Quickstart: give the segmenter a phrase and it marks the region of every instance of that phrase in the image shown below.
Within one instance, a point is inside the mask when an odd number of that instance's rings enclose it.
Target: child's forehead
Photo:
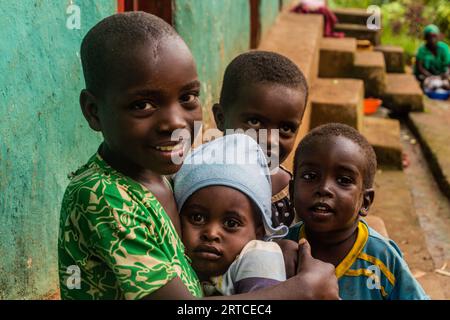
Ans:
[[[300,153],[300,163],[304,162],[308,163],[310,159],[314,158],[320,164],[320,159],[328,158],[328,162],[334,163],[345,160],[347,164],[356,166],[359,170],[364,170],[364,165],[366,161],[364,152],[361,146],[351,139],[344,136],[339,136],[332,135],[325,137],[316,137],[310,141],[309,145],[304,151]]]
[[[159,87],[164,88],[169,83],[173,86],[183,86],[193,81],[198,79],[195,64],[189,50],[182,40],[174,38],[171,40],[167,40],[156,45],[150,42],[145,42],[131,47],[125,51],[118,53],[110,62],[109,68],[106,79],[113,89],[119,89],[124,92],[133,91],[132,88],[152,87],[155,92]]]

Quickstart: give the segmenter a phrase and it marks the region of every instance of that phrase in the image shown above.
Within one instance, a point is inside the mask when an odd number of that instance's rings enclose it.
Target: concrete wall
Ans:
[[[85,162],[96,149],[101,138],[90,130],[82,116],[78,103],[78,93],[84,86],[78,52],[81,40],[90,27],[102,18],[116,12],[116,0],[81,0],[73,1],[81,7],[81,30],[69,30],[66,26],[66,10],[68,1],[23,0],[19,1],[1,1],[0,40],[0,145],[0,299],[19,299],[40,298],[53,293],[57,286],[57,240],[60,205],[64,189],[68,183],[67,174]]]
[[[210,111],[213,103],[217,102],[219,98],[222,79],[225,68],[236,55],[249,49],[250,33],[250,12],[248,0],[210,0],[206,1],[190,0],[175,0],[174,25],[178,32],[184,39],[192,51],[195,58],[200,79],[202,83],[202,97],[204,121],[205,128],[215,125]]]

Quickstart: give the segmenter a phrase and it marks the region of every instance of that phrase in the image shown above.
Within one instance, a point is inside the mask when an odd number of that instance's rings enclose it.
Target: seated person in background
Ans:
[[[340,297],[345,300],[396,300],[429,299],[411,273],[397,245],[391,240],[385,238],[372,229],[361,218],[366,216],[374,198],[373,182],[377,164],[374,150],[364,137],[356,130],[344,124],[331,123],[313,129],[300,143],[296,151],[294,163],[294,180],[291,192],[296,212],[303,222],[292,227],[287,238],[296,241],[306,237],[311,246],[312,254],[315,258],[334,265],[338,280]]]
[[[427,25],[424,30],[424,35],[426,43],[421,45],[418,50],[416,56],[416,62],[414,70],[415,76],[421,83],[422,88],[426,90],[435,90],[439,89],[450,90],[449,80],[450,78],[450,51],[448,46],[445,42],[437,40],[440,34],[439,28],[434,25]]]
[[[184,164],[174,178],[174,193],[180,213],[182,226],[182,238],[188,256],[192,261],[192,265],[202,283],[203,291],[206,296],[217,295],[230,295],[248,292],[275,285],[286,279],[285,266],[282,252],[278,244],[268,240],[284,237],[288,231],[287,226],[273,227],[271,217],[271,183],[269,169],[264,153],[255,140],[245,134],[231,134],[201,145],[186,158]]]
[[[320,14],[324,16],[324,32],[323,37],[332,37],[343,38],[345,35],[341,32],[334,32],[334,27],[338,20],[335,14],[328,8],[327,4],[327,0],[301,0],[299,4],[292,9],[291,12],[309,14],[307,13],[316,14]]]

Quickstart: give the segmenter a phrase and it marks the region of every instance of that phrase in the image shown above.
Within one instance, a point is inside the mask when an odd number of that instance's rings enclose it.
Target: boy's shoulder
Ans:
[[[394,259],[403,259],[403,254],[398,246],[394,241],[383,236],[376,231],[372,228],[363,220],[360,221],[367,227],[368,231],[368,238],[364,250],[368,254],[372,254],[376,256],[385,257],[390,257]]]
[[[140,184],[116,171],[105,162],[97,152],[87,162],[87,163],[74,172],[69,175],[70,182],[66,189],[63,200],[61,210],[63,214],[70,212],[76,207],[79,212],[89,211],[93,208],[117,208],[121,209],[125,207],[131,208],[137,206],[138,202],[147,203],[154,203],[154,196]]]
[[[98,153],[96,153],[82,166],[74,172],[68,175],[70,180],[70,182],[66,189],[66,193],[85,193],[101,195],[114,195],[118,192],[117,196],[124,196],[128,190],[132,190],[133,192],[140,191],[143,196],[148,192],[140,184],[116,171],[106,163]]]

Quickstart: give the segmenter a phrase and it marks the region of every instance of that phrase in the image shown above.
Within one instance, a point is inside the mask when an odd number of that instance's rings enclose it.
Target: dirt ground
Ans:
[[[445,271],[450,272],[450,202],[439,189],[429,169],[420,147],[412,133],[403,125],[401,136],[403,150],[410,164],[403,170],[378,170],[375,183],[376,192],[375,201],[370,213],[383,219],[390,237],[399,245],[412,272],[432,299],[450,299],[450,277],[438,273],[435,269],[440,269],[446,265]]]

